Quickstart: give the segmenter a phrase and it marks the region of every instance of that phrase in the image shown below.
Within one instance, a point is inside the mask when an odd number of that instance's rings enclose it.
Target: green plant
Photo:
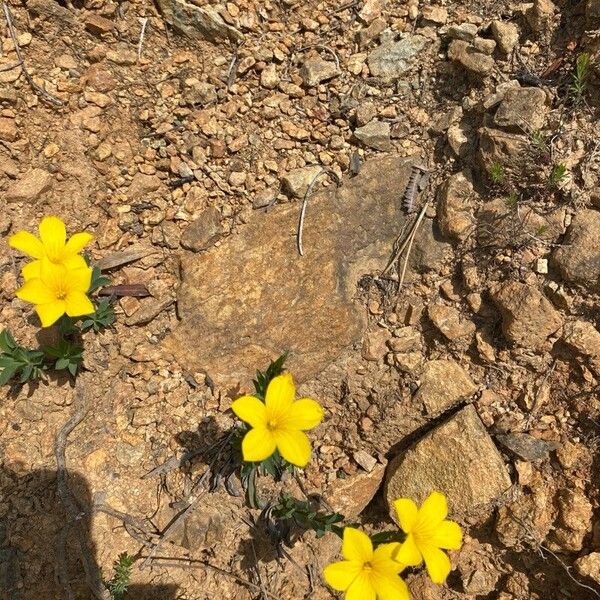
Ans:
[[[105,583],[105,585],[111,595],[112,600],[122,600],[130,584],[133,565],[135,561],[135,557],[123,552],[115,562],[113,566],[113,576],[111,580]]]
[[[539,130],[535,130],[531,135],[531,142],[534,147],[539,151],[545,153],[549,151],[549,147],[547,142],[546,137],[543,132]]]
[[[22,346],[18,345],[9,331],[5,329],[0,334],[0,385],[4,385],[14,377],[18,377],[20,383],[25,383],[29,381],[41,378],[46,367],[44,363],[45,354],[39,350],[32,350]]]
[[[81,326],[81,331],[93,330],[96,333],[108,328],[114,323],[116,318],[113,307],[109,298],[100,298],[93,301],[96,309],[95,313],[86,316],[82,318]]]
[[[576,60],[575,70],[573,74],[573,80],[569,90],[576,104],[578,104],[587,90],[587,85],[590,69],[590,55],[587,53],[580,53]]]
[[[274,361],[270,363],[266,371],[262,372],[257,370],[256,377],[253,381],[257,397],[264,401],[267,388],[271,380],[283,372],[283,366],[287,358],[287,351]]]
[[[565,164],[561,163],[556,163],[553,167],[548,180],[548,187],[556,187],[563,179],[566,175],[567,169]]]
[[[494,184],[498,185],[504,182],[505,178],[505,168],[499,163],[495,162],[490,165],[488,171],[489,177]]]
[[[54,360],[54,369],[59,370],[68,370],[71,375],[75,376],[82,362],[82,358],[83,348],[79,345],[62,338],[56,346],[47,346],[42,349],[47,357]]]
[[[515,192],[510,192],[508,196],[505,199],[505,204],[507,208],[514,209],[518,206],[519,200],[519,195]]]

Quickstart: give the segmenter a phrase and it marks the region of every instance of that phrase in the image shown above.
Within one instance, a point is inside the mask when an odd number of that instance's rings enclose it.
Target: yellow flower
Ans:
[[[419,509],[412,499],[403,498],[397,499],[394,503],[400,526],[407,536],[394,558],[407,566],[416,566],[424,560],[428,573],[434,583],[444,583],[451,569],[449,557],[440,549],[460,549],[462,541],[462,533],[459,525],[452,521],[446,520],[447,512],[447,504],[445,495],[434,490],[425,500]]]
[[[244,460],[250,462],[259,462],[269,457],[278,449],[282,457],[290,463],[303,468],[309,461],[311,453],[310,441],[304,431],[314,428],[320,423],[324,415],[324,411],[316,401],[306,398],[295,401],[296,392],[292,376],[288,373],[273,378],[268,386],[264,403],[254,396],[243,396],[232,403],[232,409],[239,418],[249,424],[253,428],[243,437],[242,450]]]
[[[94,313],[95,309],[92,303],[86,294],[91,284],[92,269],[88,267],[69,270],[66,266],[43,259],[40,263],[40,276],[26,280],[23,286],[17,290],[16,296],[21,299],[34,305],[43,327],[47,327],[53,324],[65,313],[71,317],[76,317]]]
[[[39,226],[40,239],[26,231],[19,231],[10,237],[8,242],[10,246],[36,259],[23,267],[22,274],[25,280],[40,277],[41,259],[46,259],[56,264],[63,264],[70,270],[87,267],[84,258],[78,254],[94,237],[88,233],[75,233],[67,242],[65,225],[62,220],[54,216],[49,216],[42,219]]]
[[[382,544],[374,550],[370,538],[363,532],[353,528],[345,527],[343,536],[342,553],[345,560],[328,565],[323,572],[324,578],[329,585],[336,590],[345,592],[345,600],[409,600],[410,597],[406,583],[399,577],[399,573],[404,569],[404,565],[391,558],[399,547],[398,543]]]

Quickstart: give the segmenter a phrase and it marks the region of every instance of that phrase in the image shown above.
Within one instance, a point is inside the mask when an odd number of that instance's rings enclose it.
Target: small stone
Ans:
[[[116,81],[110,70],[107,67],[100,63],[96,63],[91,65],[87,70],[84,76],[85,84],[91,88],[97,91],[105,93],[112,90],[116,87]]]
[[[94,152],[94,155],[96,159],[102,162],[103,161],[110,157],[112,153],[112,149],[111,145],[105,142],[103,142],[98,145]]]
[[[600,289],[600,237],[600,211],[584,209],[578,211],[574,217],[566,235],[564,242],[553,254],[553,261],[562,276],[567,282],[582,285],[593,291]]]
[[[144,325],[150,322],[173,303],[175,299],[167,297],[162,299],[148,298],[142,300],[140,309],[126,319],[126,324],[129,326],[135,326]],[[169,243],[168,247],[173,247]]]
[[[452,39],[459,40],[469,42],[473,40],[477,34],[478,30],[476,25],[469,23],[464,23],[459,25],[451,25],[448,29],[447,35]]]
[[[316,165],[314,166],[309,166],[293,170],[286,174],[282,179],[282,187],[290,196],[298,198],[303,198],[309,186],[317,175],[322,171],[322,167]]]
[[[547,97],[543,89],[536,87],[522,88],[509,89],[506,93],[494,117],[494,122],[498,127],[513,128],[520,131],[525,127],[535,131],[541,129],[545,123],[547,111],[546,103]]]
[[[544,258],[539,258],[536,260],[535,267],[535,271],[539,274],[548,274],[548,259]]]
[[[446,134],[449,146],[457,156],[461,157],[467,154],[469,150],[469,138],[467,134],[467,130],[460,124],[454,124],[449,127]]]
[[[357,127],[361,127],[372,121],[376,117],[377,113],[377,109],[376,105],[372,102],[363,102],[357,107],[356,112],[355,119]]]
[[[138,200],[142,198],[146,195],[159,189],[161,185],[161,181],[157,175],[146,175],[142,173],[136,173],[133,178],[128,190],[128,197],[133,200]]]
[[[9,142],[13,142],[17,140],[18,136],[18,130],[14,120],[15,119],[9,118],[0,117],[0,139]]]
[[[44,147],[43,153],[46,158],[51,158],[58,154],[60,152],[60,148],[57,144],[53,143],[50,143]]]
[[[567,345],[578,353],[587,360],[591,369],[596,373],[600,375],[600,333],[590,322],[580,321],[570,321],[564,325],[562,339]]]
[[[591,529],[591,524],[593,513],[593,509],[592,505],[584,493],[579,490],[567,489],[563,489],[558,492],[557,504],[559,512],[558,527],[553,531],[552,541],[556,549],[567,552],[579,552],[583,547],[583,542],[586,535]]]
[[[99,107],[104,108],[108,106],[112,103],[112,99],[107,95],[102,93],[89,90],[84,90],[84,96],[85,100]]]
[[[519,31],[517,26],[512,23],[506,23],[495,19],[491,24],[491,32],[498,45],[499,49],[505,54],[510,54],[518,43],[519,41]]]
[[[7,202],[31,202],[38,199],[41,195],[50,190],[53,180],[52,175],[43,169],[32,169],[26,173],[9,187],[5,193],[4,197]]]
[[[447,22],[448,18],[448,13],[447,9],[439,6],[425,5],[422,10],[422,17],[424,21],[438,25],[443,25]]]
[[[534,287],[517,282],[508,282],[502,286],[492,290],[492,298],[501,310],[503,322],[502,326],[505,337],[510,341],[521,346],[537,349],[543,347],[548,337],[558,331],[562,325],[562,319],[560,314],[544,296]]]
[[[203,82],[193,78],[186,80],[186,86],[183,93],[183,98],[188,105],[196,106],[197,105],[204,106],[216,102],[218,98],[216,88],[215,86],[207,82]]]
[[[469,179],[461,172],[450,176],[441,189],[438,202],[438,220],[441,232],[446,236],[460,241],[466,239],[474,224],[473,213],[474,207],[473,186]]]
[[[222,236],[221,213],[216,207],[209,207],[202,212],[199,217],[187,226],[182,235],[180,242],[182,247],[194,252],[199,252],[209,249]]]
[[[424,358],[421,352],[415,351],[412,352],[394,353],[394,363],[398,370],[402,372],[411,373],[417,370],[422,365]]]
[[[354,136],[365,145],[378,150],[385,151],[389,151],[392,147],[390,137],[391,128],[389,123],[374,120],[367,124],[354,130]]]
[[[243,186],[246,181],[248,174],[244,171],[233,171],[230,175],[228,180],[229,184],[235,187],[239,187]]]
[[[481,76],[485,76],[490,74],[494,68],[495,64],[494,59],[490,56],[477,51],[473,46],[466,42],[461,40],[453,40],[450,44],[448,50],[448,58],[453,61],[461,64],[464,68],[473,73]]]
[[[484,38],[476,37],[473,41],[473,46],[477,51],[490,56],[493,54],[496,48],[496,44],[495,40],[488,39]]]
[[[477,391],[477,387],[468,374],[459,364],[451,360],[433,360],[426,363],[420,378],[421,384],[414,397],[415,402],[423,404],[428,416],[437,416],[463,400],[467,400]]]
[[[424,436],[405,452],[392,460],[389,464],[384,491],[392,518],[397,521],[393,503],[397,498],[408,497],[420,504],[434,489],[446,494],[453,515],[466,515],[493,502],[511,486],[511,481],[503,460],[477,414],[473,406],[467,406]],[[486,510],[484,518],[490,516]]]
[[[391,79],[399,77],[405,73],[411,66],[415,57],[421,52],[427,43],[427,38],[419,35],[411,35],[397,42],[387,42],[381,45],[370,53],[367,60],[370,71],[373,76],[387,79]]]
[[[598,584],[600,584],[600,552],[593,552],[583,557],[579,558],[575,562],[575,567],[579,575],[590,578]]]
[[[90,13],[85,20],[85,26],[87,30],[96,35],[100,35],[108,33],[112,31],[114,27],[114,23],[110,20],[99,15],[95,13]]]
[[[394,337],[390,339],[387,343],[390,349],[394,352],[405,352],[421,348],[421,337],[419,331],[415,328],[411,326],[407,326],[399,329],[394,332]]]
[[[365,450],[360,450],[353,453],[353,457],[357,464],[363,468],[366,472],[371,472],[377,464],[377,459],[369,454]]]
[[[441,304],[433,304],[428,307],[428,317],[437,329],[450,341],[456,341],[465,338],[469,341],[475,333],[476,329],[475,325],[472,321],[463,318],[458,310],[452,307]]]
[[[556,7],[551,0],[534,0],[533,3],[525,13],[526,20],[535,33],[540,34],[551,31]]]
[[[386,344],[390,337],[390,332],[386,329],[380,328],[365,335],[362,347],[362,356],[365,360],[372,361],[378,361],[383,360],[387,351],[387,346]]]
[[[365,1],[358,15],[361,21],[367,24],[371,23],[373,20],[381,16],[383,8],[387,0],[365,0]]]
[[[276,65],[273,63],[271,63],[265,67],[261,73],[260,77],[260,81],[261,85],[267,89],[274,89],[279,84],[280,78],[277,72]]]
[[[556,450],[560,445],[556,443],[538,439],[526,433],[510,433],[508,434],[497,434],[496,438],[500,444],[522,460],[532,462],[546,459],[551,451]]]
[[[300,75],[306,87],[313,87],[321,83],[339,75],[339,71],[335,62],[327,61],[320,58],[313,58],[305,61],[300,70]]]

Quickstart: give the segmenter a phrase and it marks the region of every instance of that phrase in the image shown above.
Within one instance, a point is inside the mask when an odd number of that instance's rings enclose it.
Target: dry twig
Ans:
[[[139,61],[141,60],[143,44],[147,25],[149,19],[148,17],[144,17],[140,19],[141,23],[141,30],[139,39],[137,52],[138,60]]]
[[[20,65],[22,72],[33,90],[37,95],[46,100],[55,106],[62,106],[63,102],[59,99],[48,92],[40,86],[36,84],[28,70],[23,59],[17,37],[17,35],[11,12],[7,4],[3,0],[2,5],[4,14],[10,36],[12,40],[14,49],[18,59],[18,63],[15,67]]]

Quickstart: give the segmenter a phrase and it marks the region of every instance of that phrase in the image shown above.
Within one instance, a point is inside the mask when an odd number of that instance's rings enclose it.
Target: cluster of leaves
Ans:
[[[63,315],[57,324],[61,340],[55,346],[46,346],[36,349],[31,349],[18,344],[8,330],[0,332],[0,385],[4,385],[14,378],[21,384],[42,378],[45,371],[52,369],[56,371],[66,370],[71,376],[75,377],[81,365],[83,357],[83,348],[80,343],[81,333],[90,330],[99,332],[111,326],[115,320],[115,315],[110,298],[99,298],[95,296],[91,298],[96,309],[96,313],[82,317],[74,318]],[[101,274],[99,268],[93,267],[92,278],[89,295],[111,282],[109,279]]]
[[[122,600],[130,584],[133,565],[135,561],[135,557],[123,552],[115,562],[113,566],[113,576],[110,581],[104,583],[109,592],[113,600]]]
[[[266,393],[266,391],[271,380],[282,373],[284,369],[284,364],[288,355],[286,352],[274,361],[271,362],[266,371],[262,372],[257,369],[256,377],[253,381],[255,389],[255,395],[260,399],[264,401]]]
[[[284,545],[291,548],[295,540],[306,531],[313,530],[319,538],[330,532],[334,533],[342,539],[344,526],[337,525],[343,522],[344,518],[340,513],[324,511],[320,509],[320,499],[316,498],[306,501],[297,499],[286,493],[282,493],[277,502],[267,505],[262,511],[259,521],[265,524],[268,535],[280,554],[286,554],[280,551]]]
[[[576,105],[582,101],[583,97],[587,90],[587,85],[590,72],[590,55],[587,53],[580,53],[576,60],[575,70],[572,77],[572,82],[569,89],[570,94],[573,100]]]

